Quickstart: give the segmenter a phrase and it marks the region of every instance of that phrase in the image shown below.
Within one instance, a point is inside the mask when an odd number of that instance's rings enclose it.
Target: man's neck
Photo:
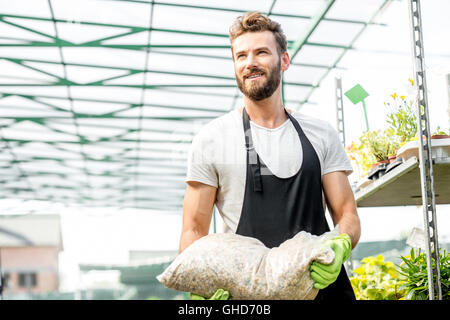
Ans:
[[[259,101],[254,101],[244,96],[244,105],[249,116],[252,122],[264,127],[272,129],[276,128],[283,124],[288,118],[288,117],[285,113],[283,104],[282,103],[281,95],[276,91],[272,96],[263,100]],[[239,108],[239,112],[242,113],[242,108],[243,107]],[[288,112],[291,113],[291,110],[288,109]]]

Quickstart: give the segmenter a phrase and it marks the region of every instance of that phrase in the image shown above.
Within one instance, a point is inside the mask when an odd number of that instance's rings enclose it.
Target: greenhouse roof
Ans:
[[[207,122],[241,105],[242,97],[235,83],[228,33],[228,28],[236,17],[247,11],[260,11],[279,22],[287,36],[292,65],[283,80],[283,98],[285,103],[295,110],[310,102],[311,95],[333,68],[337,68],[340,60],[369,25],[376,24],[375,17],[390,1],[327,0],[181,1],[46,0],[10,1],[0,0],[0,17],[0,198],[10,198],[44,200],[89,206],[108,206],[152,209],[160,211],[179,211],[184,197],[187,153],[194,134]]]

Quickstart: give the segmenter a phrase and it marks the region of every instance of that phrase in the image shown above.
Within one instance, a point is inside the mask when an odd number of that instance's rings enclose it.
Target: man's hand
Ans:
[[[228,291],[222,289],[218,289],[209,299],[206,298],[192,293],[190,293],[190,296],[192,300],[227,300],[229,299],[230,295]]]
[[[327,241],[326,244],[333,250],[335,254],[335,258],[331,264],[327,265],[317,262],[313,262],[310,268],[311,276],[314,281],[314,287],[318,289],[323,289],[325,288],[336,280],[341,270],[343,264],[348,258],[351,252],[351,239],[347,234],[343,233],[338,236],[332,240]]]

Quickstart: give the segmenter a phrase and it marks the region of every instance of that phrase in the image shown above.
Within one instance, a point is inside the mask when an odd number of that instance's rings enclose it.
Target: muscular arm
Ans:
[[[180,253],[196,240],[208,234],[212,215],[213,208],[216,197],[217,188],[199,182],[189,181],[187,184],[184,200],[183,209],[183,217],[181,239],[180,237],[179,253]]]
[[[330,211],[334,225],[339,224],[339,232],[348,234],[351,238],[352,248],[356,246],[359,240],[361,231],[360,222],[356,209],[356,205],[352,191],[345,172],[341,171],[337,171],[326,174],[322,177],[322,182],[325,196],[329,211]]]

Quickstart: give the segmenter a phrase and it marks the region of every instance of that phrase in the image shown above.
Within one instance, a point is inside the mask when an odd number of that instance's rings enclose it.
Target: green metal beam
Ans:
[[[319,24],[324,18],[326,14],[335,2],[335,0],[327,0],[319,12],[315,16],[311,18],[310,24],[301,37],[295,42],[293,46],[291,46],[290,53],[290,57],[292,61],[301,49],[308,41],[311,35],[316,29]]]
[[[2,140],[4,141],[17,143],[20,145],[28,143],[47,143],[51,145],[54,144],[63,143],[72,144],[76,144],[81,143],[76,141],[54,140],[50,141],[46,140],[33,139],[29,139],[3,138]],[[104,142],[117,142],[124,143],[135,142],[135,139],[120,139],[121,134],[120,136],[108,137],[104,137],[97,140],[90,140],[85,137],[82,140],[81,144],[98,144]],[[190,144],[192,141],[174,141],[163,139],[141,139],[142,142],[147,143],[165,143],[177,145]],[[62,133],[68,134],[70,133],[63,132]],[[151,149],[152,151],[156,151],[155,149]],[[128,135],[128,132],[124,133]]]
[[[140,50],[144,50],[150,48],[180,48],[209,49],[230,49],[230,45],[212,45],[190,44],[142,44],[138,45],[118,44],[98,44],[93,42],[81,43],[81,44],[59,41],[52,42],[34,41],[30,41],[24,44],[5,43],[1,43],[0,47],[16,47],[20,48],[25,47],[84,47],[98,47],[116,49]]]
[[[151,89],[156,89],[168,87],[175,88],[235,88],[237,84],[184,84],[180,83],[174,84],[148,84],[144,85],[128,84],[87,84],[81,84],[68,81],[66,82],[60,82],[40,84],[30,83],[26,84],[20,83],[14,83],[0,84],[0,88],[3,87],[43,87],[66,86],[72,86],[93,87],[97,86],[115,88],[119,87],[126,88]],[[313,87],[313,85],[308,83],[292,82],[286,82],[286,86],[287,85],[306,87]]]
[[[78,137],[80,145],[80,153],[83,159],[84,167],[84,171],[86,175],[86,182],[88,186],[88,193],[90,188],[92,189],[90,185],[89,176],[87,173],[86,158],[86,154],[84,151],[83,145],[84,137],[80,133],[79,127],[77,119],[77,116],[74,111],[74,107],[71,92],[70,83],[67,78],[67,71],[64,57],[62,49],[63,44],[67,43],[67,41],[64,41],[59,38],[59,34],[57,24],[55,20],[55,16],[51,0],[48,0],[48,5],[51,16],[51,19],[53,23],[54,32],[57,39],[58,40],[54,42],[58,45],[58,51],[63,70],[64,80],[63,82],[66,87],[67,93],[68,98],[70,106],[70,111],[72,115],[72,118],[75,129],[75,132]]]
[[[331,48],[343,49],[347,50],[352,48],[352,47],[347,45],[331,44],[315,42],[306,41],[304,44],[305,45],[315,46]]]
[[[155,162],[153,158],[140,157],[141,160],[146,161],[146,163],[150,163],[155,166],[159,168],[171,169],[175,169],[176,172],[181,170],[184,172],[186,168],[186,164],[184,160],[183,160],[177,165],[171,162],[173,164],[168,164],[167,161],[161,162]],[[87,159],[89,162],[110,163],[124,163],[127,161],[134,162],[137,157],[123,157],[113,156],[115,157],[108,156],[100,158],[95,158],[88,156]],[[59,162],[72,161],[79,161],[79,158],[57,158],[46,156],[31,156],[28,158],[21,158],[21,160],[17,160],[18,162],[23,163],[33,163],[37,161],[55,161]],[[12,163],[15,160],[11,160]]]
[[[216,45],[194,44],[137,44],[133,45],[129,44],[104,44],[94,41],[83,43],[72,43],[64,41],[47,42],[39,41],[29,41],[26,43],[0,43],[0,47],[16,47],[20,48],[25,47],[62,47],[92,48],[96,47],[116,49],[123,49],[140,51],[152,48],[160,48],[205,49],[227,49],[231,50],[231,45]],[[295,42],[290,45],[288,43],[288,48],[295,53],[293,56],[298,52],[300,47],[306,44],[310,45],[335,48],[346,48],[341,45],[311,42],[307,44],[306,39],[303,41],[299,41]],[[336,0],[329,0],[334,1]]]
[[[151,52],[158,53],[169,55],[175,55],[182,56],[195,57],[213,59],[225,60],[229,60],[232,61],[232,59],[231,54],[225,57],[226,56],[216,56],[212,55],[198,54],[182,52],[178,52],[159,50],[156,49]],[[294,62],[291,61],[291,65],[308,67],[319,68],[324,68],[326,69],[330,67],[328,65],[302,63]],[[292,44],[294,43],[293,41]]]
[[[187,117],[165,116],[144,116],[143,119],[154,120],[168,120],[181,121],[204,120],[209,120],[215,118],[220,115],[212,115],[210,116],[191,116]],[[36,116],[2,116],[1,119],[14,119],[18,121],[16,122],[23,121],[30,121],[39,123],[43,123],[47,120],[50,119],[65,120],[69,120],[73,117],[44,116],[46,117]],[[77,118],[84,119],[102,119],[102,116],[100,116],[89,114],[85,114],[77,113]],[[114,119],[118,119],[135,120],[140,117],[134,116],[115,116]]]
[[[234,80],[234,77],[230,77],[208,74],[197,73],[177,72],[163,70],[159,70],[146,68],[140,69],[109,66],[95,65],[91,64],[69,63],[65,63],[65,66],[69,66],[82,67],[102,69],[115,70],[120,70],[126,72],[126,74],[92,82],[83,85],[102,84],[106,81],[119,78],[125,77],[136,74],[143,73],[149,73],[162,74],[182,76],[195,77],[226,80]],[[61,80],[65,80],[55,74],[42,70],[37,67],[32,67],[26,64],[27,62],[47,64],[56,65],[61,65],[61,62],[41,60],[31,59],[23,59],[4,57],[0,57],[0,59],[6,60],[41,73],[57,78]],[[70,81],[70,85],[77,83]]]
[[[93,64],[69,63],[67,61],[66,65],[68,66],[83,67],[105,69],[112,70],[121,70],[127,72],[136,73],[149,72],[158,73],[169,72],[164,70],[141,69],[112,66]],[[226,57],[217,56],[200,54],[186,53],[156,50],[152,50],[153,53],[168,55],[172,55],[213,59],[227,60],[232,61],[231,55]],[[20,64],[26,66],[27,62],[47,64],[60,65],[60,62],[47,60],[38,59],[18,58],[13,58],[4,56],[0,56],[0,59],[2,59]],[[330,66],[321,64],[305,63],[291,62],[291,65],[304,67],[321,68],[319,69],[325,68],[326,70]],[[329,45],[332,47],[351,49],[351,47],[345,46],[333,45]],[[307,43],[316,46],[325,46],[325,44],[317,43]],[[54,77],[59,77],[52,73],[46,73],[47,74]],[[35,68],[35,70],[41,72],[45,73],[46,72],[41,70],[42,69]],[[193,73],[179,73],[182,75],[190,75]],[[195,76],[203,76],[196,73]],[[215,75],[203,75],[209,77]]]
[[[134,176],[134,172],[127,173],[114,171],[116,172],[105,170],[103,173],[88,171],[88,175],[95,177],[105,177],[126,178]],[[57,176],[60,178],[66,179],[78,175],[76,174],[62,174],[57,172],[47,171],[29,171],[27,175],[28,177],[41,176]],[[151,173],[141,172],[142,175],[148,178],[147,182],[156,181],[161,178],[161,173]],[[184,177],[186,173],[174,173],[170,175],[175,179],[173,180],[167,180],[164,182],[172,182],[182,184],[183,182],[176,177]],[[67,168],[74,169],[80,169],[80,175],[83,169],[76,167],[70,166],[66,166]],[[116,186],[117,189],[121,189],[121,186]],[[150,179],[155,177],[155,180]],[[88,184],[82,183],[84,185]]]
[[[64,113],[69,111],[56,105],[46,102],[39,100],[39,98],[51,99],[58,100],[65,100],[68,98],[62,97],[42,95],[29,95],[21,94],[5,93],[4,97],[11,96],[19,96],[28,99],[32,101],[54,109],[57,111]],[[122,105],[125,104],[129,106],[128,108],[105,113],[97,116],[105,118],[112,118],[114,114],[130,109],[140,105],[133,102],[129,102],[113,100],[85,99],[87,98],[72,98],[73,101],[114,104]],[[178,105],[166,105],[150,103],[144,103],[143,106],[152,107],[165,108],[169,109],[182,110],[212,112],[227,112],[227,109],[213,109],[205,107],[194,107]],[[26,111],[26,106],[22,108]],[[31,107],[30,111],[33,110]],[[1,104],[1,98],[0,101]],[[19,108],[21,107],[17,106]]]
[[[5,141],[4,138],[3,129],[2,131],[3,126],[0,126],[0,141],[2,141],[4,146],[3,150],[7,149],[7,151],[10,155],[12,157],[13,161],[17,161],[18,159],[17,155],[16,154],[8,141]],[[15,163],[15,165],[18,171],[21,178],[24,178],[25,182],[28,186],[29,187],[31,187],[31,184],[26,173],[22,167],[21,168],[20,163]],[[34,196],[37,196],[36,192],[34,189],[33,192]]]
[[[278,0],[273,0],[267,13],[265,14],[268,16],[272,15],[273,9],[277,1]]]
[[[57,102],[54,104],[42,101],[39,99],[53,100],[66,100],[67,97],[43,95],[39,94],[33,95],[8,92],[0,92],[0,105],[1,103],[1,99],[11,96],[15,96],[22,97],[51,108],[63,113],[68,111],[65,109],[57,106]],[[191,91],[167,88],[151,89],[156,90],[179,93],[194,95],[220,97],[232,98],[234,102],[238,96],[240,91],[236,88],[237,93],[233,94],[213,93],[209,91]],[[226,112],[231,111],[228,109],[213,109],[205,107],[194,107],[184,106],[166,105],[147,103],[143,106],[152,107],[158,107],[171,109],[186,110],[221,112]],[[137,105],[135,102],[115,100],[71,97],[73,101],[103,103],[134,106]],[[88,124],[82,124],[86,126],[123,129],[123,127],[112,125],[102,124],[100,123],[96,125]],[[114,111],[103,115],[104,118],[116,119],[110,114],[121,112],[119,111]],[[143,131],[153,132],[151,131],[160,132],[170,132],[166,130],[150,129],[143,128]],[[298,102],[291,100],[287,100],[287,102]],[[192,133],[192,131],[188,131],[187,132]]]
[[[152,1],[152,2],[136,0],[110,0],[113,1],[126,2],[147,4],[154,3],[152,4],[163,6],[180,7],[184,8],[197,9],[209,10],[227,12],[233,12],[239,14],[245,13],[247,10],[237,9],[206,6],[192,5],[188,4],[178,3],[170,3],[158,1]],[[276,17],[294,18],[311,20],[312,16],[304,15],[300,15],[286,14],[273,12],[273,3],[269,11],[270,15]],[[345,19],[329,18],[322,19],[325,21],[340,22],[344,23],[365,24],[364,21]],[[381,25],[386,25],[384,24],[378,24]]]

